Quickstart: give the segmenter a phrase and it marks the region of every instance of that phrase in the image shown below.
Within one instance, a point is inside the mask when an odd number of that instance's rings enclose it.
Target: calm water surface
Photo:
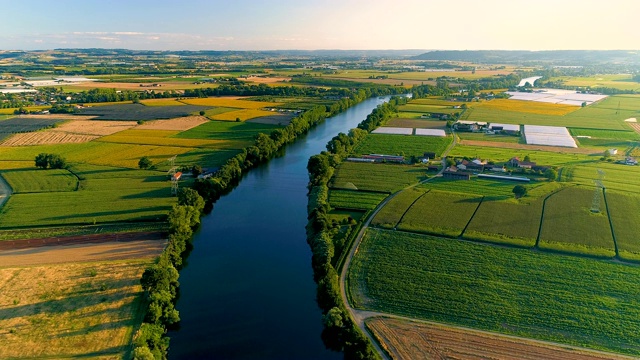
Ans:
[[[202,219],[202,225],[194,240],[194,248],[188,259],[188,264],[180,273],[180,297],[177,305],[181,319],[181,329],[169,334],[171,341],[169,355],[171,359],[342,359],[342,354],[326,350],[320,336],[322,330],[321,313],[315,301],[315,286],[311,265],[311,253],[306,241],[305,233],[308,177],[306,167],[309,157],[322,151],[329,140],[340,132],[346,132],[357,125],[379,104],[389,99],[385,97],[369,99],[334,117],[327,120],[287,147],[285,155],[251,171],[231,193],[219,199],[211,213]]]

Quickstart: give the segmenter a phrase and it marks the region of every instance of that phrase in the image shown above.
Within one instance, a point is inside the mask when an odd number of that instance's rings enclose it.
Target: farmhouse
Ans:
[[[471,174],[471,173],[463,171],[458,170],[454,167],[450,167],[449,169],[445,170],[442,174],[444,179],[461,180],[470,180]]]
[[[474,132],[485,131],[487,127],[487,123],[485,122],[478,122],[459,120],[454,124],[454,128],[458,131],[469,132]]]
[[[182,172],[175,172],[177,173],[173,174],[171,179],[172,181],[176,181],[180,180],[182,176]]]
[[[627,165],[638,165],[638,161],[634,158],[630,156],[627,156],[624,161],[624,164]]]
[[[423,114],[422,113],[421,118],[433,118],[443,120],[447,120],[449,119],[451,115],[446,113],[426,113],[428,114]]]
[[[492,131],[510,135],[520,135],[520,125],[509,124],[491,123],[489,129]]]

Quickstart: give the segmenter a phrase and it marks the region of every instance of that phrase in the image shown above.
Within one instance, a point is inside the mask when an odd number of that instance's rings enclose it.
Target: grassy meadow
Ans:
[[[426,169],[418,166],[389,164],[369,163],[344,162],[337,168],[331,184],[332,188],[341,189],[363,190],[376,192],[391,193],[418,182],[424,178],[426,174]]]
[[[149,263],[149,259],[143,260],[117,261],[94,263],[71,263],[24,267],[0,267],[0,286],[3,290],[0,294],[0,358],[6,359],[29,358],[74,358],[121,359],[130,357],[130,346],[135,328],[141,321],[139,309],[142,299],[140,280],[143,270]]]

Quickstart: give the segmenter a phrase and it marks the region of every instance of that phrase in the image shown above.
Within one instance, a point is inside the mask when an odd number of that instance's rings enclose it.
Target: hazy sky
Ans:
[[[639,0],[358,0],[227,0],[152,0],[0,0],[3,15],[0,21],[0,49],[42,49],[87,47],[174,50],[371,49],[528,49],[532,50],[575,49],[640,49]]]

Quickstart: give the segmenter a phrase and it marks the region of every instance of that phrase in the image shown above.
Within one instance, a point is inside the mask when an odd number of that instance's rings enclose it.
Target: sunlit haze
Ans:
[[[640,2],[633,0],[586,1],[570,0],[542,0],[530,1],[508,0],[469,0],[447,1],[407,0],[395,2],[375,0],[251,1],[165,1],[39,1],[24,0],[3,2],[3,17],[0,34],[0,49],[107,48],[178,50],[387,49],[501,49],[544,50],[567,49],[637,49],[640,39],[636,18],[640,8]]]

